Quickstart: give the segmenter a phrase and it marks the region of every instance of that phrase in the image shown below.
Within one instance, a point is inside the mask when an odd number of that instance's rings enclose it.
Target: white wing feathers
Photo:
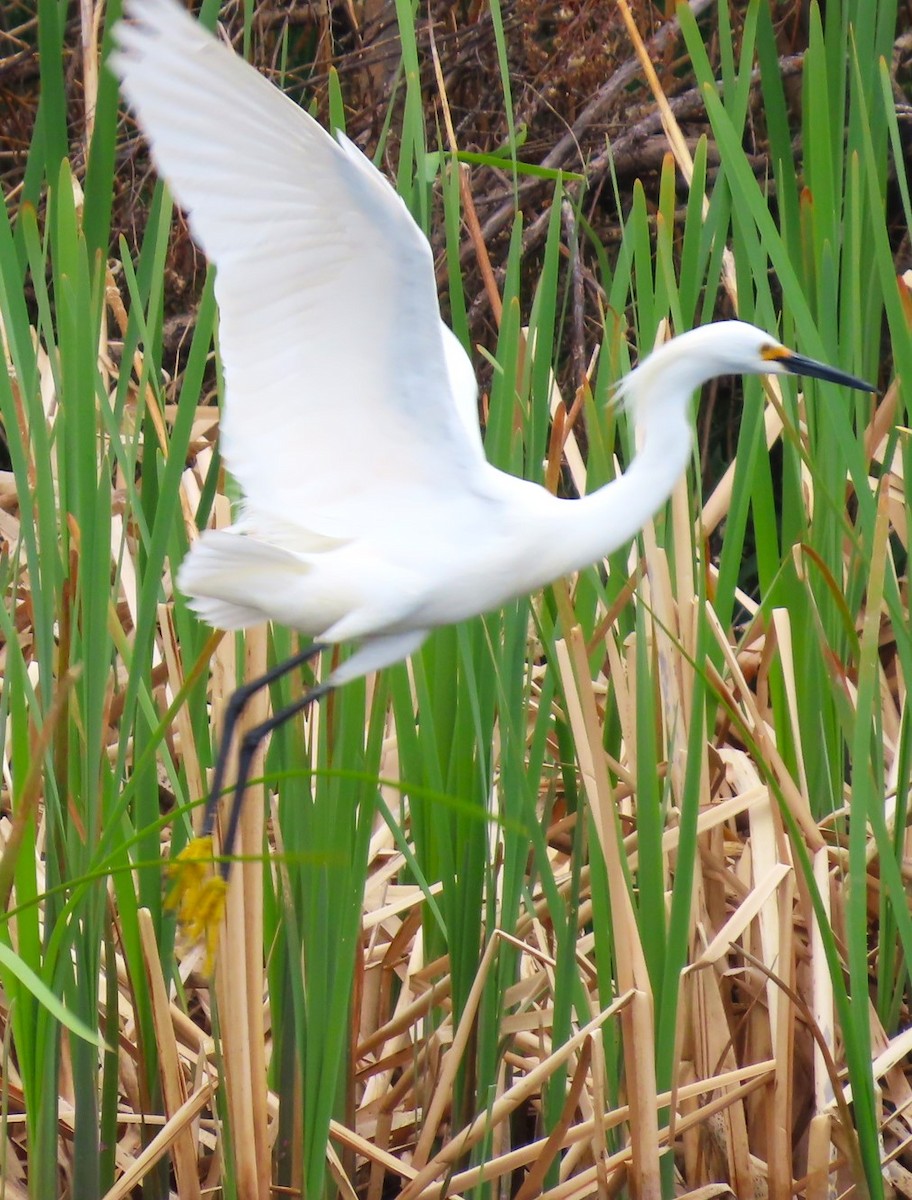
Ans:
[[[393,188],[349,140],[334,141],[318,124],[169,0],[128,0],[125,10],[132,22],[119,24],[111,62],[150,142],[154,158],[189,219],[194,236],[215,265],[226,395],[221,437],[225,459],[243,488],[250,512],[297,522],[327,536],[356,536],[442,489],[469,487],[485,463],[475,415],[475,382],[467,356],[440,320],[430,247]]]

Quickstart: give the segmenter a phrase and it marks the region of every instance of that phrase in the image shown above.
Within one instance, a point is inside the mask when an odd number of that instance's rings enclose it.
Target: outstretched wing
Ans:
[[[328,536],[353,536],[430,496],[470,487],[485,463],[480,437],[471,425],[476,386],[467,357],[440,320],[430,246],[394,189],[347,138],[332,139],[317,123],[170,0],[128,0],[110,61],[150,144],[155,161],[187,216],[194,236],[215,266],[226,390],[222,429],[222,452],[254,512],[296,522]]]

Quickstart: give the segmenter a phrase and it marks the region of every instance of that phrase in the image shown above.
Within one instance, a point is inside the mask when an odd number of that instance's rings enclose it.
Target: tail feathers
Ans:
[[[188,596],[188,605],[197,616],[215,629],[234,631],[264,622],[267,618],[264,613],[257,609],[240,605],[227,600],[212,597]]]
[[[273,599],[288,588],[292,576],[298,577],[309,569],[298,556],[248,536],[227,531],[208,530],[195,543],[181,565],[177,578],[178,587],[187,597],[191,608],[204,620],[216,628],[234,630],[269,620]]]

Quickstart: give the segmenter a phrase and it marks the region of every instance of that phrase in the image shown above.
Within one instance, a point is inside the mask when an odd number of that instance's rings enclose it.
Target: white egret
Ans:
[[[487,464],[477,422],[476,383],[468,356],[440,317],[430,245],[389,183],[345,136],[333,137],[170,0],[127,0],[110,62],[149,142],[154,160],[187,215],[194,237],[215,265],[225,392],[220,436],[224,458],[244,492],[244,510],[229,530],[203,532],[181,566],[177,583],[199,615],[216,627],[231,630],[272,619],[327,644],[355,641],[359,647],[296,710],[329,688],[409,656],[435,627],[467,619],[602,558],[631,539],[667,498],[693,455],[689,398],[708,378],[727,373],[798,373],[869,391],[865,382],[794,353],[759,328],[735,321],[714,324],[682,334],[644,360],[619,387],[641,435],[642,448],[623,476],[583,499],[563,500]],[[248,695],[316,651],[312,648],[236,693],[230,709],[202,832],[210,835],[233,724]],[[231,854],[244,784],[256,745],[285,713],[244,736],[235,801],[222,851]],[[211,842],[194,841],[188,851],[192,860],[211,853]]]

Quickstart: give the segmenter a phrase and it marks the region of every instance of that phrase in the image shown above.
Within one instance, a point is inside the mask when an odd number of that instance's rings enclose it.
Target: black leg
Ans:
[[[220,872],[227,883],[231,865],[231,856],[237,833],[244,797],[244,793],[254,757],[259,746],[269,734],[299,712],[332,690],[333,684],[323,683],[311,689],[298,699],[257,725],[246,731],[242,737],[239,749],[235,788],[226,831],[221,850]]]
[[[278,664],[270,670],[236,689],[229,699],[210,792],[204,812],[201,834],[204,838],[211,835],[215,822],[218,803],[223,789],[229,754],[237,721],[252,696],[271,683],[308,662],[328,647],[322,643],[315,643],[306,649]],[[226,855],[230,854],[237,826],[244,787],[256,747],[267,733],[310,702],[315,692],[321,695],[330,689],[327,685],[322,685],[308,693],[297,703],[275,715],[266,723],[249,732],[242,741],[241,756],[228,828],[223,850]],[[244,764],[244,745],[249,737],[259,729],[263,729],[246,755],[246,764]]]
[[[241,740],[237,775],[222,853],[224,857],[217,873],[212,870],[212,832],[226,772],[227,758],[238,719],[250,698],[259,690],[305,663],[327,647],[323,643],[313,645],[236,690],[229,700],[221,743],[214,772],[212,788],[206,804],[201,835],[191,840],[168,867],[171,884],[166,900],[166,906],[176,911],[179,927],[190,941],[204,940],[206,951],[205,972],[211,971],[225,907],[231,855],[236,837],[245,787],[257,748],[267,734],[297,712],[330,690],[332,685],[325,683],[313,688],[297,701],[247,732]]]

